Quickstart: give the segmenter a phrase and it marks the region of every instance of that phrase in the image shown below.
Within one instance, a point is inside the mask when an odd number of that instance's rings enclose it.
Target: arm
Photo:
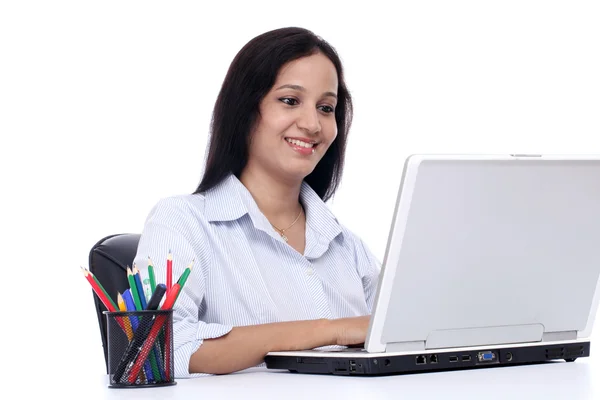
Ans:
[[[228,334],[216,339],[204,340],[203,344],[190,358],[189,373],[225,374],[245,369],[260,364],[267,353],[273,351],[289,351],[309,349],[333,344],[344,345],[363,343],[365,339],[369,321],[369,316],[331,320],[314,320],[283,322],[239,327],[234,327]]]
[[[138,267],[146,277],[146,258],[150,255],[153,260],[164,260],[168,249],[172,250],[174,256],[173,265],[176,280],[191,259],[195,259],[194,269],[174,307],[173,321],[174,331],[174,364],[176,378],[187,377],[195,373],[207,373],[220,374],[232,372],[258,365],[269,351],[299,350],[337,344],[341,345],[363,343],[368,329],[368,317],[358,317],[331,321],[323,320],[287,322],[238,327],[215,323],[207,323],[199,319],[199,312],[204,306],[203,301],[206,285],[202,266],[210,264],[211,251],[209,239],[197,221],[200,217],[191,215],[184,202],[176,199],[166,199],[155,206],[147,220],[140,240],[136,257]],[[166,282],[164,262],[159,262],[155,266],[157,282]]]
[[[374,255],[362,240],[358,239],[357,243],[356,254],[357,269],[361,277],[367,305],[368,309],[372,312],[374,305],[375,298],[379,281],[379,276],[381,272],[381,263]]]

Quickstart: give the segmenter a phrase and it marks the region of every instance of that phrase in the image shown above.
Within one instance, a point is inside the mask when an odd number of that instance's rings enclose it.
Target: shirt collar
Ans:
[[[211,189],[205,192],[205,216],[209,222],[237,220],[248,213],[255,227],[272,235],[276,233],[267,219],[258,207],[251,194],[235,175],[231,174],[221,182]],[[300,199],[305,209],[307,225],[307,230],[312,229],[320,236],[319,241],[329,242],[342,232],[341,226],[335,217],[315,191],[304,181],[300,191]]]

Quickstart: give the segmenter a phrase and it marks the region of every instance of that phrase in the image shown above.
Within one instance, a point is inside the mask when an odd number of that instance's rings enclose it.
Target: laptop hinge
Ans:
[[[573,340],[577,339],[577,331],[560,331],[558,332],[546,332],[543,334],[542,341],[546,342],[547,341],[556,341],[569,340]]]
[[[387,343],[385,353],[395,352],[414,351],[418,351],[425,350],[425,341],[410,341],[406,342],[399,342]]]
[[[545,327],[541,324],[527,324],[525,325],[517,325],[475,328],[453,329],[432,331],[428,336],[425,345],[425,349],[434,349],[454,347],[465,347],[515,343],[541,342]]]

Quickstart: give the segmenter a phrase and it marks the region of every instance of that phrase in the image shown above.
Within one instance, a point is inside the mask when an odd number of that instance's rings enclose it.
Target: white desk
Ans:
[[[286,371],[272,371],[264,369],[253,369],[229,375],[204,377],[189,379],[179,379],[175,386],[143,389],[113,389],[108,387],[107,376],[93,376],[75,382],[71,380],[63,384],[57,383],[54,387],[61,388],[55,393],[63,396],[73,394],[82,399],[183,399],[190,400],[245,399],[325,399],[329,400],[346,399],[475,399],[481,400],[498,399],[546,399],[585,400],[600,399],[600,364],[591,359],[580,359],[573,363],[558,362],[550,364],[432,373],[377,377],[357,377],[293,374]]]

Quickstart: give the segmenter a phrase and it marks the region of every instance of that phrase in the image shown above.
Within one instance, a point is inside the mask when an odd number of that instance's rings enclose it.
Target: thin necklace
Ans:
[[[271,224],[279,233],[282,238],[286,243],[288,242],[288,238],[285,234],[285,231],[289,230],[293,225],[297,222],[301,215],[303,210],[302,205],[299,213],[296,218],[291,225],[284,229],[281,229],[275,226],[275,225],[271,223]]]

